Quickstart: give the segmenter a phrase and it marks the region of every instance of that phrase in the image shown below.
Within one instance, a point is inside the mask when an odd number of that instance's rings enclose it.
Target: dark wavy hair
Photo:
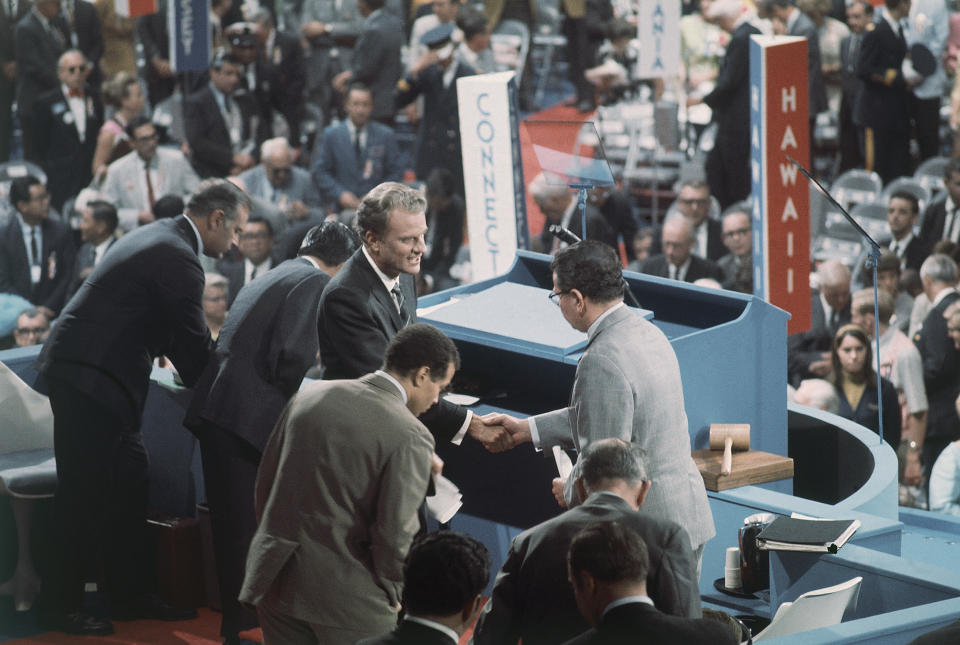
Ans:
[[[619,257],[612,247],[594,240],[589,240],[577,243],[557,252],[551,264],[551,271],[556,274],[557,287],[564,292],[575,288],[592,301],[603,303],[612,301],[623,297],[622,269]]]
[[[864,366],[861,374],[865,379],[867,389],[876,390],[876,375],[872,366],[872,351],[870,341],[863,328],[855,324],[848,324],[841,327],[837,332],[833,340],[831,356],[832,372],[832,382],[838,388],[842,388],[846,379],[839,357],[838,348],[845,338],[852,337],[863,344],[866,349]]]

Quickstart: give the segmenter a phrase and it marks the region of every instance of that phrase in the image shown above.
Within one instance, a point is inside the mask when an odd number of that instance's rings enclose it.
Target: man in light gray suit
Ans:
[[[134,150],[109,165],[102,192],[118,209],[119,227],[128,232],[140,225],[153,222],[152,205],[160,198],[167,195],[174,195],[186,198],[195,190],[200,181],[190,164],[179,150],[158,148],[159,137],[156,128],[148,118],[141,116],[130,122],[126,129]]]
[[[359,379],[315,382],[293,397],[265,446],[258,474],[254,502],[259,525],[250,546],[240,601],[257,606],[265,643],[343,645],[391,631],[396,625],[403,578],[403,560],[419,527],[418,510],[427,491],[435,440],[416,417],[435,404],[460,363],[454,342],[429,324],[413,324],[402,329],[387,346],[384,368]]]
[[[319,191],[309,172],[294,165],[293,151],[284,137],[265,140],[261,146],[260,164],[241,173],[239,178],[250,195],[267,201],[275,205],[285,215],[286,223],[303,221],[309,218],[322,220],[325,214],[321,202]]]
[[[675,353],[661,330],[623,305],[622,268],[616,252],[608,246],[593,240],[581,242],[558,252],[551,265],[555,290],[551,297],[573,328],[588,333],[587,347],[578,365],[569,407],[522,420],[497,413],[484,418],[487,423],[502,423],[514,436],[515,444],[532,441],[537,449],[550,449],[555,445],[581,451],[596,440],[614,436],[637,445],[647,453],[651,488],[643,508],[646,515],[676,522],[688,532],[691,546],[699,561],[704,545],[715,533],[703,481],[692,457],[679,365]],[[569,480],[554,479],[554,493],[561,505],[570,506],[583,502],[573,485],[579,474],[579,462]]]

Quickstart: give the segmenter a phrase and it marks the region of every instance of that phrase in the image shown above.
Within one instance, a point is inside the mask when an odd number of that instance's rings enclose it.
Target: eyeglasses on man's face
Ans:
[[[552,302],[559,307],[559,302],[563,295],[570,293],[570,290],[564,290],[557,292],[552,290],[548,295],[548,299]]]

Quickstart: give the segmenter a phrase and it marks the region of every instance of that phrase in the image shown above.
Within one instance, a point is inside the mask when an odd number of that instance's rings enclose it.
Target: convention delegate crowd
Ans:
[[[821,0],[706,0],[682,3],[683,76],[651,85],[651,92],[711,107],[717,142],[693,175],[682,177],[663,223],[653,227],[625,187],[592,191],[585,221],[587,242],[568,245],[544,232],[532,246],[553,256],[553,299],[565,321],[590,337],[568,408],[524,419],[498,414],[482,417],[441,397],[460,365],[456,345],[435,328],[417,322],[417,296],[469,280],[455,79],[498,69],[489,45],[497,26],[521,24],[528,39],[548,9],[523,0],[490,0],[480,7],[443,0],[418,5],[368,0],[211,3],[212,56],[208,72],[175,73],[170,64],[165,1],[156,13],[132,20],[117,14],[112,0],[0,1],[0,161],[20,156],[43,171],[12,178],[0,252],[0,292],[16,320],[8,345],[44,344],[38,361],[53,408],[59,485],[54,503],[55,543],[42,559],[43,586],[36,615],[42,628],[105,636],[117,621],[145,618],[183,620],[194,614],[160,600],[144,533],[149,475],[140,429],[151,365],[171,365],[194,394],[184,423],[200,442],[223,611],[221,635],[231,644],[258,624],[269,643],[454,643],[472,625],[477,643],[627,643],[639,629],[653,642],[740,642],[740,626],[726,614],[701,610],[698,587],[703,546],[715,533],[701,478],[692,460],[676,356],[661,331],[624,308],[621,270],[752,293],[747,42],[753,33],[784,33],[808,37],[811,132],[820,113],[840,124],[836,151],[812,137],[813,154],[834,158],[833,172],[864,167],[890,183],[951,145],[941,137],[940,111],[960,112],[960,92],[949,95],[954,75],[953,10],[944,0],[888,0],[883,4]],[[960,160],[945,162],[940,196],[922,205],[911,191],[893,191],[886,200],[888,233],[878,271],[881,361],[872,356],[875,308],[861,268],[827,260],[811,274],[813,328],[788,339],[790,397],[879,429],[876,397],[883,397],[884,436],[901,458],[901,502],[957,514],[960,464],[960,314],[957,261],[960,256]],[[579,449],[573,474],[552,484],[560,515],[517,536],[486,603],[481,595],[490,578],[490,554],[472,537],[449,531],[427,532],[423,501],[443,467],[433,447],[465,440],[499,453],[523,443]],[[637,95],[630,73],[638,8],[627,1],[562,0],[560,10],[574,106],[580,112]],[[545,219],[582,234],[574,196],[539,175],[527,188]],[[101,559],[109,602],[106,614],[84,604],[83,582]],[[907,53],[916,41],[927,45],[938,65],[931,75],[916,72]],[[529,57],[518,88],[521,110],[533,109]],[[397,123],[417,128],[415,144],[397,135]],[[321,379],[297,394],[304,375]]]

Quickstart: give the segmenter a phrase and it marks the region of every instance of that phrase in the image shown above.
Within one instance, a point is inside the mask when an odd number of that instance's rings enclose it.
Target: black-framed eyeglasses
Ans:
[[[30,328],[24,327],[20,328],[17,328],[16,331],[19,335],[41,335],[49,331],[49,327],[32,327]]]
[[[722,236],[729,239],[735,237],[746,236],[752,233],[751,229],[746,228],[723,232]]]
[[[557,292],[551,291],[548,295],[548,299],[554,304],[559,307],[559,301],[562,296],[570,293],[570,290],[564,290]]]

